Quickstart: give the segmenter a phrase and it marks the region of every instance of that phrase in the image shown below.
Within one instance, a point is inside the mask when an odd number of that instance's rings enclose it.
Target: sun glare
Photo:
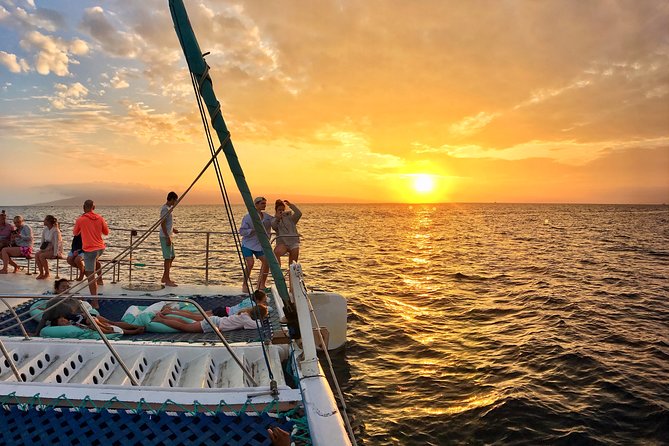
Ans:
[[[413,186],[415,191],[419,193],[428,193],[434,191],[434,179],[432,175],[424,174],[414,174]]]

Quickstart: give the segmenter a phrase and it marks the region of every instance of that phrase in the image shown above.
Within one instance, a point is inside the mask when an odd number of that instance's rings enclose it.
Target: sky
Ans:
[[[301,202],[441,203],[446,202],[669,203],[669,2],[642,0],[616,1],[599,0],[343,1],[185,1],[201,49],[206,53],[215,89],[252,194]],[[182,194],[210,157],[187,68],[172,25],[167,0],[120,1],[78,1],[0,0],[0,205],[25,205],[86,196],[101,202],[146,204],[162,200],[170,189]],[[221,203],[214,172],[207,172],[182,204]],[[239,201],[233,181],[225,168],[224,177],[233,201]]]

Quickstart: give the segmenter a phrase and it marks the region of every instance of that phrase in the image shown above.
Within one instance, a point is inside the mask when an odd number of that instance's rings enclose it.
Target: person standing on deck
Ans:
[[[91,296],[97,296],[97,290],[98,286],[95,274],[97,259],[104,253],[105,245],[102,236],[109,234],[109,229],[107,224],[103,217],[95,213],[95,205],[93,201],[89,199],[84,202],[83,206],[84,214],[77,218],[73,230],[73,235],[81,235],[83,252],[85,273],[88,278],[89,289]],[[94,308],[98,308],[99,304],[97,298],[93,298],[91,303]]]
[[[256,289],[264,290],[269,269],[269,265],[263,251],[262,246],[255,231],[250,214],[247,214],[243,217],[239,233],[242,237],[241,246],[242,252],[245,262],[244,280],[242,288],[244,293],[249,293],[248,282],[254,263],[254,256],[261,261],[260,275]],[[264,212],[267,202],[266,198],[257,196],[254,200],[255,207],[258,214],[268,236],[271,232],[271,225],[272,217],[268,214]]]
[[[176,287],[177,283],[170,278],[170,271],[175,255],[174,247],[172,239],[172,234],[178,234],[179,231],[175,228],[173,228],[173,216],[170,210],[176,203],[178,199],[178,195],[172,191],[168,193],[166,202],[161,209],[160,241],[164,262],[164,271],[160,282],[170,287]]]
[[[289,254],[289,265],[298,261],[299,254],[300,240],[296,225],[301,218],[302,214],[298,207],[287,200],[276,200],[275,205],[275,211],[276,213],[271,225],[276,235],[276,244],[274,252],[280,265],[281,263],[281,256],[287,253]],[[286,205],[290,207],[291,211],[286,211]]]

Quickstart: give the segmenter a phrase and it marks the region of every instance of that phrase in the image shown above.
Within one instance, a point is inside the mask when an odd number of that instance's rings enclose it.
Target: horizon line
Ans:
[[[480,204],[512,204],[535,205],[641,205],[668,206],[668,202],[581,202],[537,201],[533,202],[513,201],[482,201],[440,202],[356,202],[331,202],[325,201],[321,202],[309,201],[305,201],[300,204],[331,205],[432,205]],[[33,204],[0,205],[0,208],[21,207],[79,207],[82,205],[69,204],[31,203]],[[157,201],[155,204],[125,203],[126,204],[104,203],[95,203],[99,206],[130,207],[128,206],[147,207],[159,206],[161,202]],[[199,203],[197,204],[180,204],[180,206],[224,206],[224,203]],[[234,205],[244,205],[244,202],[231,203]]]

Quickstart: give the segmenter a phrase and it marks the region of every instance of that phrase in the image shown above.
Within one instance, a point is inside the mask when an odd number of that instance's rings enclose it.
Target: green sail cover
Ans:
[[[268,262],[273,279],[279,293],[284,302],[290,301],[285,280],[278,262],[274,254],[268,237],[257,213],[252,196],[231,140],[230,135],[220,109],[220,104],[215,95],[211,78],[208,73],[208,66],[205,61],[192,28],[182,0],[169,0],[170,8],[177,35],[186,58],[189,69],[200,86],[200,94],[206,106],[211,119],[211,123],[216,132],[229,166],[250,216]]]

